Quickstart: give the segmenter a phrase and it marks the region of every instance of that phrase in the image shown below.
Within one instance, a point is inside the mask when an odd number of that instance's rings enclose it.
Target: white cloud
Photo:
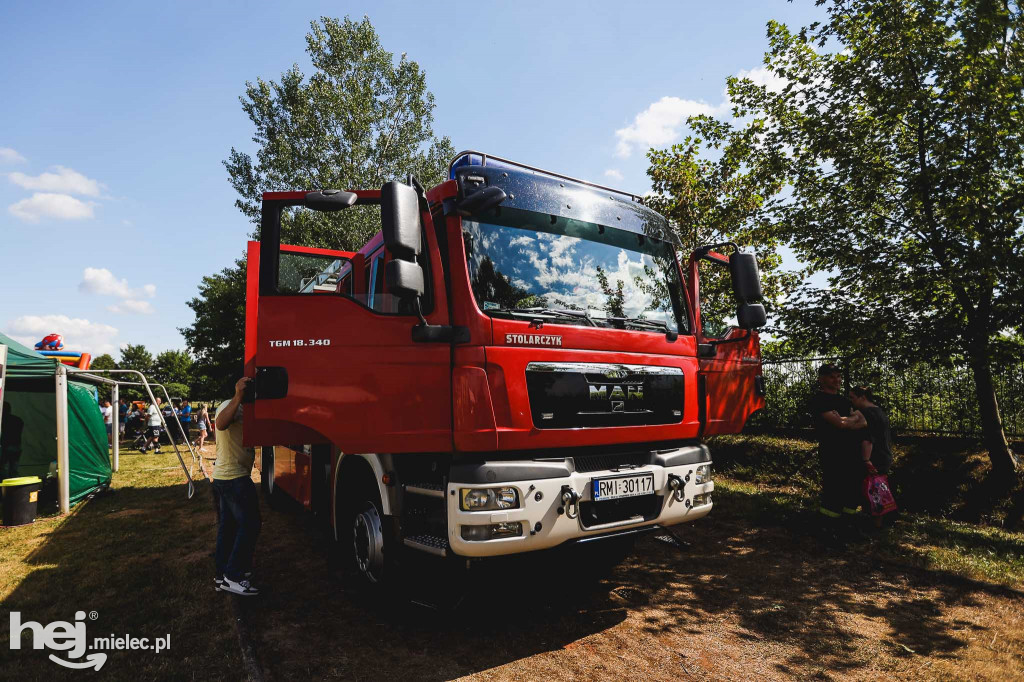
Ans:
[[[0,147],[0,163],[17,163],[26,161],[25,157],[12,148],[4,147]]]
[[[9,173],[8,178],[15,184],[26,189],[33,190],[57,192],[90,196],[99,196],[104,185],[72,169],[58,165],[54,167],[57,173],[46,172],[36,176],[31,176],[18,172]]]
[[[727,91],[723,89],[722,100],[718,105],[712,105],[705,102],[669,96],[662,97],[636,116],[632,124],[615,132],[617,138],[616,155],[623,158],[629,157],[636,146],[645,149],[652,147],[663,147],[679,140],[682,136],[686,121],[690,116],[703,115],[717,116],[729,112],[733,106],[728,97]],[[738,78],[748,78],[755,84],[764,86],[771,92],[781,92],[788,83],[787,79],[778,76],[767,67],[762,66],[752,69],[743,69],[736,74]],[[621,174],[615,168],[604,171],[607,177],[621,180]]]
[[[127,299],[118,303],[107,306],[106,309],[111,312],[125,314],[151,314],[155,312],[149,301]]]
[[[83,272],[83,279],[79,286],[79,290],[85,293],[91,293],[103,295],[112,295],[121,298],[131,298],[154,297],[156,293],[156,286],[152,284],[147,284],[140,288],[132,289],[125,278],[118,280],[107,268],[96,268],[86,267]]]
[[[775,74],[767,67],[762,66],[754,69],[746,70],[741,70],[737,73],[737,77],[741,79],[745,78],[750,80],[756,85],[766,86],[768,91],[777,93],[782,91],[790,81]]]
[[[608,169],[604,171],[604,176],[610,178],[614,180],[620,181],[624,179],[622,172],[616,169]]]
[[[66,349],[91,353],[94,356],[105,353],[116,353],[118,346],[114,341],[118,333],[118,329],[109,325],[94,322],[80,318],[73,318],[63,315],[26,315],[7,322],[6,329],[11,337],[31,348],[47,334],[56,333],[63,335]]]
[[[16,202],[8,207],[8,211],[13,215],[24,221],[34,223],[43,218],[51,218],[63,220],[73,220],[89,218],[93,218],[95,202],[84,202],[66,194],[42,193],[35,193],[29,198]]]
[[[646,148],[670,144],[679,137],[681,129],[689,117],[697,115],[713,115],[720,109],[703,102],[666,96],[653,103],[644,111],[636,115],[634,122],[630,125],[615,132],[617,138],[616,155],[625,158],[630,156],[635,146]]]

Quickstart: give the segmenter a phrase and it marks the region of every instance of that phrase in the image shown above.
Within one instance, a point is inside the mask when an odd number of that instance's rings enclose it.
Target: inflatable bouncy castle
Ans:
[[[63,336],[59,334],[53,333],[48,335],[35,345],[35,350],[42,355],[49,357],[53,357],[63,364],[81,369],[88,369],[91,362],[91,354],[64,350]]]

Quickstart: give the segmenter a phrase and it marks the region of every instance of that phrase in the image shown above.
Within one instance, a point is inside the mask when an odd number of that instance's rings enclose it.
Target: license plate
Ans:
[[[633,475],[592,479],[593,501],[600,501],[651,494],[655,493],[653,472]]]

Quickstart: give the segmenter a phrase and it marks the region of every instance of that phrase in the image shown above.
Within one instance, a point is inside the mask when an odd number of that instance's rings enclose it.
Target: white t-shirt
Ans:
[[[106,424],[112,424],[112,406],[101,406],[100,409]]]
[[[148,425],[152,427],[158,427],[161,425],[159,408],[157,408],[155,404],[150,404],[147,409],[148,421]]]

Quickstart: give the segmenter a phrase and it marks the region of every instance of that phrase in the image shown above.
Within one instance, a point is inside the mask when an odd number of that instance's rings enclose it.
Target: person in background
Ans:
[[[843,514],[855,515],[860,501],[859,479],[852,474],[860,468],[857,446],[858,442],[846,430],[854,427],[853,422],[845,422],[843,418],[851,416],[852,403],[838,392],[842,382],[842,370],[832,363],[824,363],[818,369],[818,390],[811,399],[810,408],[819,445],[818,454],[822,478],[822,489],[819,513],[831,520],[833,527]]]
[[[0,424],[0,480],[17,476],[18,463],[22,450],[22,438],[24,422],[21,418],[13,414],[10,402],[4,401],[2,405],[2,414]]]
[[[254,551],[261,524],[257,489],[251,478],[255,455],[253,448],[245,448],[242,443],[243,395],[250,378],[243,377],[236,382],[234,398],[219,405],[215,422],[217,433],[217,454],[212,483],[219,513],[215,558],[216,564],[215,589],[245,596],[257,596],[260,592],[250,581]]]
[[[876,404],[877,398],[867,386],[855,386],[850,389],[849,397],[854,407],[863,417],[864,426],[861,432],[861,458],[868,473],[873,469],[886,476],[892,464],[892,436],[888,417],[884,410]],[[873,516],[874,527],[881,527],[883,516]],[[850,424],[849,428],[859,428],[855,417],[844,421]]]
[[[194,446],[201,450],[203,448],[209,427],[210,421],[208,410],[205,404],[201,405],[195,421],[197,432],[197,437]]]
[[[180,404],[178,415],[183,431],[186,435],[186,438],[191,441],[192,437],[191,431],[192,423],[192,407],[187,399],[183,399]]]
[[[123,438],[126,432],[129,410],[126,398],[120,398],[118,407],[119,423],[119,437]]]
[[[146,410],[145,415],[147,422],[147,439],[144,444],[141,451],[146,453],[152,444],[155,453],[160,454],[159,440],[161,431],[161,412],[160,407],[162,400],[160,397],[156,397],[155,402],[150,404]]]
[[[102,400],[100,410],[103,416],[108,442],[108,447],[112,444],[113,424],[113,409],[110,400]]]

